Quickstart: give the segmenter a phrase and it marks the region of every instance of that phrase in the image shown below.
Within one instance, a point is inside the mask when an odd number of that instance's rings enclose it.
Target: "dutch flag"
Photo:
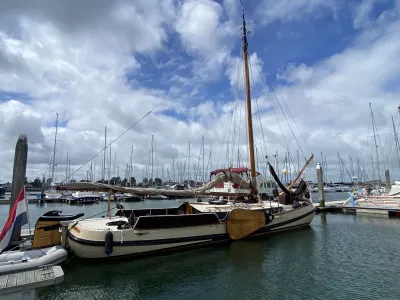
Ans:
[[[15,231],[19,228],[28,223],[28,219],[27,204],[25,197],[25,187],[23,187],[20,192],[17,198],[15,203],[9,213],[9,216],[0,234],[0,253],[7,247],[10,245],[13,240],[15,235]]]

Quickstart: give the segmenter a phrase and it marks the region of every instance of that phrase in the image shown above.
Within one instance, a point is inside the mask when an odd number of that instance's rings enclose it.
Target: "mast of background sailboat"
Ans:
[[[109,147],[109,157],[108,172],[108,184],[110,184],[111,176],[111,167],[112,161],[111,154],[112,156],[111,145],[113,144],[110,144]]]
[[[392,117],[392,122],[393,128],[395,139],[396,146],[396,150],[398,158],[399,166],[400,164],[400,147],[398,138],[397,133],[395,126],[394,119],[392,115],[391,119]]]
[[[113,184],[116,184],[116,176],[117,178],[116,173],[116,152],[114,152],[114,156],[113,171],[113,176],[115,179],[115,183]]]
[[[130,172],[129,177],[130,175],[129,179],[130,185],[131,187],[132,185],[131,179],[133,174],[132,172],[133,164],[132,166],[133,162],[133,144],[131,147],[130,165]]]
[[[188,149],[188,179],[187,177],[189,184],[190,186],[191,176],[191,145],[189,140]]]
[[[53,183],[54,179],[54,173],[55,163],[56,147],[57,136],[58,124],[58,113],[56,113],[57,117],[56,118],[56,127],[55,131],[54,146],[53,151],[52,168],[51,179],[51,183]]]
[[[379,181],[379,185],[381,180],[380,173],[380,169],[379,162],[378,151],[377,147],[378,148],[376,141],[375,122],[373,113],[371,105],[371,103],[369,103],[371,113],[372,121],[373,131],[374,141],[376,154],[377,172],[379,173],[377,173]]]
[[[246,88],[246,103],[247,109],[248,135],[250,163],[251,186],[253,190],[256,195],[258,194],[255,180],[256,178],[255,162],[254,151],[254,140],[253,136],[252,115],[251,103],[250,84],[249,74],[248,55],[248,49],[247,34],[243,3],[241,0],[242,8],[242,17],[243,21],[242,27],[243,33],[242,42],[242,46],[244,57],[245,84]]]
[[[324,175],[325,172],[325,167],[323,157],[322,151],[320,154],[321,156],[321,168],[323,172]],[[323,185],[326,185],[327,183],[325,180],[324,176],[323,178]]]
[[[105,127],[105,135],[104,152],[103,161],[102,178],[102,182],[105,183],[105,176],[106,160],[106,156],[107,140],[107,127]]]
[[[372,154],[370,156],[371,160],[371,164],[372,176],[372,180],[375,180],[374,165]]]
[[[153,170],[153,153],[154,149],[153,151],[154,141],[154,135],[152,135],[151,150],[151,183],[152,187],[154,185]]]
[[[205,181],[205,171],[204,166],[205,168],[205,164],[204,157],[205,159],[204,146],[204,134],[202,137],[202,161],[203,159],[202,164],[202,182],[204,185]]]
[[[175,165],[174,158],[173,156],[172,169],[172,181],[175,182],[177,181],[175,177]]]
[[[66,166],[65,175],[66,181],[68,178],[68,149],[67,151],[66,162]]]

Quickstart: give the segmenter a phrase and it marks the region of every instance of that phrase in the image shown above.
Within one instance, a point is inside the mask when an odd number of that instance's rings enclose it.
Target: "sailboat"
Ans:
[[[54,182],[54,170],[56,162],[55,158],[56,154],[56,148],[58,124],[58,114],[57,112],[56,123],[53,151],[52,159],[51,166],[52,164],[51,175],[51,181],[49,187],[49,189],[44,192],[45,196],[45,200],[50,202],[53,200],[61,199],[60,198],[64,195],[58,191]]]
[[[215,176],[213,180],[201,187],[188,190],[171,190],[128,188],[86,182],[70,184],[68,188],[72,190],[106,190],[148,195],[152,193],[170,193],[181,194],[186,193],[193,196],[203,194],[221,183],[231,182],[241,188],[250,190],[246,201],[240,202],[230,202],[224,205],[215,205],[205,202],[186,202],[177,207],[171,208],[164,208],[126,209],[117,203],[118,210],[112,217],[109,209],[107,217],[80,220],[68,226],[67,244],[75,256],[88,259],[117,258],[158,254],[168,251],[195,248],[216,243],[232,241],[297,229],[308,226],[312,222],[315,212],[306,182],[301,180],[296,190],[292,192],[292,186],[312,159],[312,155],[296,178],[289,187],[285,187],[280,181],[272,166],[269,163],[269,170],[282,192],[276,197],[276,201],[263,201],[257,191],[258,181],[255,162],[249,76],[247,31],[243,6],[242,5],[243,27],[242,46],[244,57],[244,70],[245,74],[249,156],[250,164],[248,180],[243,179],[240,175],[229,169],[222,170]]]

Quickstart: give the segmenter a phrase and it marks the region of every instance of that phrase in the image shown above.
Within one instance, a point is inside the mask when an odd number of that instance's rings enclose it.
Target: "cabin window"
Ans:
[[[271,182],[268,182],[267,184],[267,188],[271,188]]]

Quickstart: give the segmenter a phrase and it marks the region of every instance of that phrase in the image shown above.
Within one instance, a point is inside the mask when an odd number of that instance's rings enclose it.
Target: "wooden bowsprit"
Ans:
[[[244,209],[233,209],[229,214],[227,218],[227,231],[229,236],[232,240],[236,240],[244,238],[261,228],[273,220],[274,216],[263,211],[255,211]]]

